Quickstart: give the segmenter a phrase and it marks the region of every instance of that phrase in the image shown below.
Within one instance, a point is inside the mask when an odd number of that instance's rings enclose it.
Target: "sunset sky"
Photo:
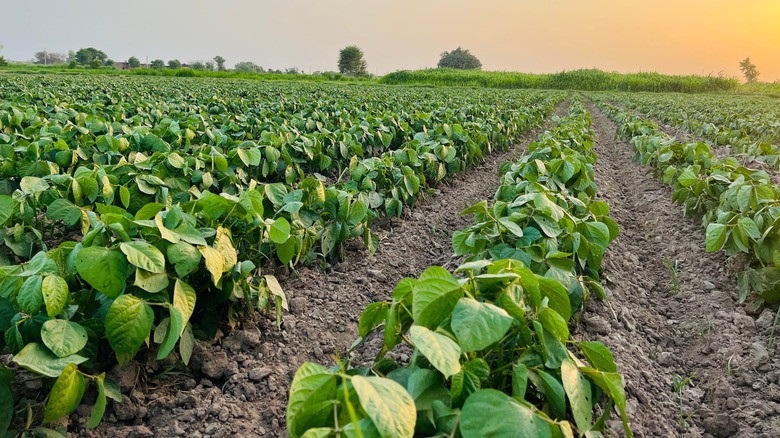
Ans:
[[[266,68],[297,67],[304,71],[335,70],[339,49],[352,43],[364,49],[370,72],[380,74],[401,69],[416,69],[435,66],[441,52],[463,46],[479,57],[485,70],[505,70],[541,73],[592,67],[623,72],[651,71],[674,74],[719,74],[741,77],[737,63],[748,55],[758,67],[763,81],[780,80],[780,0],[667,0],[645,1],[621,0],[556,0],[534,1],[508,0],[404,0],[388,1],[366,0],[142,0],[123,2],[99,0],[29,0],[12,2],[4,7],[4,21],[0,29],[0,43],[6,47],[0,53],[10,60],[29,60],[36,51],[64,52],[92,46],[102,50],[117,62],[135,55],[143,61],[156,59],[205,60],[221,54],[231,68],[238,61],[252,61]]]

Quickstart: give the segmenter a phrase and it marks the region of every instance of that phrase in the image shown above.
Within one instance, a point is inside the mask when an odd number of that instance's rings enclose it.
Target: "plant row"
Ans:
[[[618,125],[618,136],[633,143],[636,161],[650,166],[657,175],[673,187],[673,199],[684,206],[686,214],[693,216],[701,215],[703,224],[706,228],[706,249],[710,252],[725,251],[728,256],[744,255],[746,269],[738,274],[740,300],[744,301],[751,292],[755,293],[756,305],[780,303],[780,191],[765,171],[755,170],[741,166],[735,158],[717,158],[706,143],[682,143],[660,131],[655,123],[634,116],[619,108],[601,101],[600,105]]]
[[[590,119],[579,101],[553,130],[542,135],[517,162],[507,166],[492,206],[483,201],[462,212],[475,215],[476,225],[455,233],[452,244],[457,254],[471,254],[470,260],[452,273],[434,265],[415,278],[406,278],[397,285],[389,302],[372,302],[358,320],[360,338],[353,348],[368,336],[382,336],[383,345],[370,368],[351,368],[343,362],[330,369],[308,362],[298,369],[291,387],[287,413],[287,433],[292,437],[329,437],[333,436],[400,437],[425,436],[450,437],[516,436],[537,437],[594,435],[603,432],[614,405],[621,414],[627,436],[631,436],[626,416],[626,401],[622,380],[610,351],[600,342],[573,342],[568,328],[573,316],[582,311],[584,290],[598,289],[598,271],[604,251],[617,232],[605,203],[594,201],[592,135]],[[408,363],[398,363],[388,352],[412,348],[414,352]],[[604,399],[606,403],[600,416],[597,408]]]
[[[270,261],[292,266],[319,256],[337,256],[347,238],[362,237],[371,251],[377,242],[367,226],[380,212],[398,213],[446,176],[475,163],[495,148],[507,148],[520,132],[538,124],[561,98],[550,94],[536,106],[518,108],[508,124],[482,130],[475,126],[438,123],[423,126],[398,148],[368,159],[351,158],[348,181],[327,183],[322,177],[308,176],[295,183],[246,181],[207,186],[194,177],[198,168],[214,175],[257,171],[262,153],[243,143],[232,156],[221,156],[208,144],[196,153],[184,151],[131,152],[113,164],[91,164],[60,168],[40,157],[52,173],[42,176],[17,175],[9,181],[15,188],[11,195],[0,195],[0,236],[11,251],[0,264],[0,344],[12,354],[15,365],[54,381],[41,418],[45,424],[75,410],[90,383],[98,390],[98,400],[90,426],[95,426],[103,415],[106,398],[117,393],[101,371],[130,361],[146,346],[159,359],[189,361],[196,338],[211,338],[223,323],[233,325],[256,310],[275,309],[278,320],[288,304],[276,278],[261,267]],[[8,428],[14,400],[9,396],[0,407],[0,429]],[[11,391],[11,380],[2,378],[0,391]],[[12,147],[23,155],[38,146]]]
[[[780,169],[780,114],[774,101],[766,98],[735,96],[676,96],[612,95],[610,101],[635,109],[707,140],[716,146],[731,145],[734,153],[744,156],[748,162],[757,161],[765,163],[776,169]]]

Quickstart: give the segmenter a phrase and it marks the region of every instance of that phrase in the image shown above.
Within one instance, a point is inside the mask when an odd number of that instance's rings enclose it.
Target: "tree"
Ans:
[[[747,83],[752,83],[756,82],[758,77],[760,74],[755,64],[750,61],[749,57],[748,57],[741,61],[739,65],[742,72],[745,77]]]
[[[353,45],[343,48],[339,53],[339,59],[338,63],[339,71],[343,74],[354,76],[366,75],[367,71],[367,62],[365,61],[363,51],[358,47]]]
[[[104,63],[104,66],[112,68],[115,67],[115,61],[111,59],[107,59]]]
[[[194,70],[205,70],[206,66],[205,65],[202,61],[191,61],[191,68]]]
[[[140,60],[136,57],[135,56],[131,56],[128,60],[127,62],[130,68],[139,68],[141,65]]]
[[[81,65],[88,65],[91,67],[95,65],[100,66],[104,64],[108,57],[104,52],[91,47],[89,48],[82,48],[78,50],[75,54],[75,60]]]
[[[76,58],[76,54],[73,50],[69,50],[67,56],[67,62],[70,63],[75,63],[77,62]]]
[[[156,59],[152,61],[150,65],[151,68],[154,69],[160,70],[164,68],[165,64],[163,60],[159,59]]]
[[[6,65],[8,64],[7,62],[4,57],[5,56],[0,56],[0,67],[8,66]]]
[[[53,64],[64,64],[66,61],[66,55],[61,53],[54,53],[43,51],[39,51],[34,54],[33,61],[34,64],[50,65]]]
[[[178,69],[182,67],[182,63],[177,59],[173,59],[173,60],[168,61],[168,68],[173,69]]]
[[[439,68],[450,68],[468,70],[481,69],[482,65],[478,58],[472,54],[468,51],[470,50],[459,47],[451,52],[446,52],[441,53],[438,65]]]
[[[210,71],[214,71],[215,67],[215,65],[213,62],[209,61],[208,60],[205,64],[205,70]]]
[[[234,65],[234,70],[240,72],[244,72],[263,73],[264,69],[256,64],[252,62],[240,62]]]
[[[217,70],[220,71],[224,71],[225,69],[225,64],[226,60],[222,57],[218,55],[213,58],[213,59],[217,66]]]

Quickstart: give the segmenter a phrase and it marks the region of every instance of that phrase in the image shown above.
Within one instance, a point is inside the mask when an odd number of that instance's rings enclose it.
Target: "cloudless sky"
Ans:
[[[362,47],[371,73],[382,74],[395,70],[434,67],[441,52],[463,46],[479,57],[485,70],[505,70],[541,73],[592,67],[621,72],[652,71],[674,74],[724,74],[741,77],[737,63],[748,55],[761,72],[760,81],[780,81],[780,0],[534,0],[220,0],[147,0],[125,1],[97,0],[9,0],[3,8],[0,43],[5,46],[0,54],[11,60],[30,60],[36,51],[65,52],[83,47],[96,47],[118,62],[129,58],[191,61],[223,56],[230,68],[238,61],[252,61],[266,68],[282,69],[295,66],[304,71],[337,70],[338,50],[351,43]]]

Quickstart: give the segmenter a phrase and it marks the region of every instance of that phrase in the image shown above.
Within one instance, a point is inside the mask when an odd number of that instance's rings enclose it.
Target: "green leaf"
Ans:
[[[360,316],[358,328],[360,337],[365,337],[375,328],[385,321],[390,306],[389,303],[383,301],[381,302],[375,302],[368,305]]]
[[[573,417],[581,435],[590,430],[591,430],[593,421],[592,410],[592,395],[591,386],[589,382],[580,372],[573,360],[569,359],[562,362],[561,371],[561,377],[563,385],[569,400]]]
[[[690,187],[695,184],[698,180],[696,174],[692,171],[690,167],[688,167],[678,176],[678,181],[682,187]]]
[[[290,237],[290,225],[286,218],[281,217],[275,220],[274,220],[269,229],[269,237],[274,243],[278,244],[282,244],[286,242]]]
[[[179,352],[183,363],[186,365],[188,364],[192,355],[195,345],[195,338],[190,324],[186,324],[179,343]]]
[[[112,348],[115,352],[120,365],[124,365],[131,360],[149,335],[154,321],[154,314],[151,307],[142,300],[132,295],[121,295],[111,305],[106,315],[105,322],[106,336]]]
[[[76,364],[69,364],[57,379],[49,395],[45,409],[45,413],[43,423],[49,423],[69,414],[75,410],[80,403],[87,386],[87,382],[83,375],[79,372]]]
[[[59,220],[69,226],[75,225],[82,217],[82,210],[67,199],[60,198],[55,200],[47,207],[46,214],[47,218],[55,221]]]
[[[51,319],[44,323],[41,330],[41,338],[46,346],[61,359],[79,352],[86,346],[88,339],[87,331],[81,325],[67,320],[59,319]]]
[[[40,178],[30,176],[26,176],[21,179],[20,185],[21,191],[28,195],[37,195],[44,191],[49,190],[49,184],[44,180]]]
[[[427,269],[413,285],[413,304],[412,311],[415,324],[429,328],[435,328],[451,313],[458,301],[463,295],[462,288],[453,275],[443,268],[434,266]]]
[[[0,226],[5,225],[8,220],[13,216],[15,210],[15,206],[16,202],[10,196],[4,195],[0,195]],[[1,428],[0,432],[2,432]]]
[[[585,357],[594,368],[600,371],[609,372],[613,373],[617,372],[617,366],[614,361],[614,357],[608,348],[604,344],[594,341],[592,342],[580,342],[579,345]]]
[[[32,372],[54,378],[58,377],[68,364],[80,364],[87,361],[87,358],[76,355],[60,358],[45,347],[38,343],[30,343],[14,356],[13,361],[22,367]]]
[[[747,217],[740,217],[738,221],[738,226],[743,232],[745,234],[750,237],[754,240],[759,240],[761,237],[761,233],[756,224],[751,218]]]
[[[485,389],[472,394],[466,401],[461,412],[460,423],[460,432],[464,438],[501,437],[523,437],[546,438],[551,437],[551,432],[547,423],[530,409],[503,393],[493,389]]]
[[[721,250],[726,242],[728,229],[725,224],[711,223],[707,225],[706,232],[706,252],[715,252]]]
[[[490,377],[490,367],[484,359],[480,358],[470,360],[463,365],[460,372],[452,377],[450,393],[453,401],[456,403],[461,401],[481,388],[483,383],[487,381]]]
[[[513,319],[505,310],[488,303],[482,303],[470,298],[461,298],[453,309],[451,326],[461,348],[466,353],[483,350],[501,339],[511,327]]]
[[[525,399],[525,395],[527,390],[528,376],[528,370],[527,366],[521,363],[515,364],[512,369],[512,396],[521,399]]]
[[[452,339],[421,326],[413,325],[410,330],[410,336],[416,347],[431,363],[434,367],[442,373],[447,378],[456,374],[461,370],[460,360],[461,350],[459,346]]]
[[[183,333],[184,329],[193,313],[195,308],[197,295],[195,291],[191,286],[180,279],[177,279],[174,287],[173,306],[180,312],[182,319],[182,327],[180,333]]]
[[[151,273],[140,268],[137,268],[135,278],[134,285],[150,293],[156,293],[166,289],[169,284],[169,278],[167,273]]]
[[[62,278],[56,275],[47,275],[42,282],[42,293],[48,316],[54,317],[61,313],[69,302],[70,296],[69,289],[66,281]]]
[[[168,261],[174,265],[176,272],[179,277],[184,277],[197,269],[201,262],[202,256],[198,249],[186,242],[181,241],[179,242],[168,246],[167,253]]]
[[[627,438],[632,438],[633,435],[628,424],[628,419],[626,411],[626,399],[622,377],[617,373],[608,373],[589,368],[580,368],[580,372],[586,375],[594,383],[598,386],[611,397],[620,413],[624,428]]]
[[[126,255],[129,263],[135,266],[151,273],[160,274],[165,272],[165,258],[161,251],[151,244],[145,241],[132,241],[128,242],[121,242],[120,247],[121,251]]]
[[[543,297],[549,299],[548,306],[557,312],[567,321],[570,319],[572,311],[569,295],[566,287],[557,280],[546,277],[538,277],[539,287],[541,293]]]
[[[537,314],[537,318],[545,329],[563,343],[569,341],[569,332],[567,323],[560,314],[549,308],[542,308]]]
[[[14,414],[13,377],[12,372],[0,366],[0,436],[5,436],[11,424]]]
[[[400,385],[392,380],[379,377],[371,377],[353,376],[352,383],[363,408],[378,430],[382,437],[413,437],[417,414],[414,401],[406,390]]]
[[[179,339],[184,329],[183,318],[181,312],[175,307],[171,306],[169,309],[169,323],[163,340],[158,350],[156,358],[159,360],[165,359],[175,347],[176,343]]]
[[[560,382],[552,375],[540,369],[535,371],[541,379],[542,388],[537,388],[543,391],[546,396],[553,417],[559,420],[566,420],[566,400],[564,388]]]
[[[24,312],[30,314],[36,314],[43,304],[42,285],[42,277],[39,275],[33,275],[25,280],[20,289],[16,298],[16,301]]]
[[[88,419],[87,426],[89,429],[93,429],[98,426],[104,415],[107,403],[107,400],[104,381],[105,374],[103,373],[95,380],[98,388],[98,395],[89,420]]]
[[[119,251],[101,247],[85,247],[79,252],[76,258],[76,268],[80,276],[95,289],[107,296],[112,298],[118,296],[124,289],[127,276],[128,263],[124,255]]]
[[[299,367],[291,384],[287,408],[286,422],[288,433],[291,438],[299,437],[308,429],[325,425],[330,425],[332,420],[332,404],[328,402],[337,398],[337,378],[323,367],[319,365],[307,362]]]

